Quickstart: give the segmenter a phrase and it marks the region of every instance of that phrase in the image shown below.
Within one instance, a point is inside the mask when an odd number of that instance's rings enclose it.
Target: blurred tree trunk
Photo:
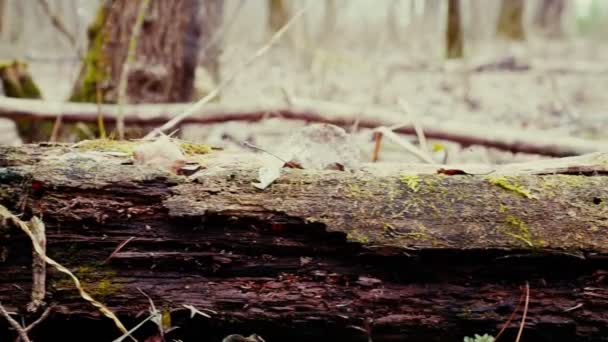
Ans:
[[[288,13],[285,4],[284,0],[269,0],[269,26],[272,32],[276,32],[287,23],[288,19]]]
[[[214,83],[219,82],[219,59],[222,49],[221,38],[216,36],[225,34],[220,30],[223,20],[224,0],[203,0],[200,17],[205,19],[202,20],[202,27],[199,41],[202,48],[198,57],[199,65],[205,68],[206,72],[210,75]],[[196,41],[189,41],[186,45],[196,45]],[[192,52],[196,53],[196,50],[188,50]],[[191,38],[197,38],[192,35]]]
[[[502,0],[500,12],[497,27],[497,34],[500,36],[509,40],[520,41],[525,40],[525,35],[523,27],[524,0]]]
[[[448,5],[447,25],[446,32],[446,56],[448,59],[457,58],[461,58],[463,55],[463,38],[461,22],[460,7],[460,0],[449,0]]]
[[[541,30],[547,37],[554,38],[558,38],[564,35],[562,18],[564,14],[566,5],[564,0],[542,0],[536,10],[534,21],[535,26]]]
[[[202,26],[200,12],[203,0],[184,0],[164,1],[156,0],[151,2],[144,19],[141,33],[138,39],[135,59],[128,76],[127,95],[130,103],[182,102],[191,100],[195,70],[198,61],[199,41]],[[75,85],[70,100],[81,102],[96,102],[99,93],[103,102],[117,102],[117,89],[121,72],[126,60],[127,52],[133,26],[142,0],[108,0],[102,4],[93,23],[88,29],[89,45],[80,75]]]

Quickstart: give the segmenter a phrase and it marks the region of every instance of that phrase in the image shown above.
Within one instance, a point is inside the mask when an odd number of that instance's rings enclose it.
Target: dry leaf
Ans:
[[[275,153],[280,159],[269,155],[264,157],[264,165],[259,171],[259,183],[253,183],[257,188],[264,189],[281,176],[281,169],[287,165],[297,165],[298,168],[318,170],[330,170],[353,171],[359,169],[360,161],[360,152],[349,134],[343,129],[337,126],[328,124],[312,124],[297,131],[284,143],[279,151]]]
[[[133,157],[135,165],[149,166],[177,173],[181,167],[185,165],[186,159],[179,146],[167,136],[163,135],[151,142],[145,143],[137,147],[133,153]]]

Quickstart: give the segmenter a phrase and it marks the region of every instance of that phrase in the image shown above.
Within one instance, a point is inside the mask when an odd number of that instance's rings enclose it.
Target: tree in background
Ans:
[[[524,0],[502,0],[500,12],[497,25],[497,32],[498,36],[515,41],[522,41],[525,39],[525,35],[523,27]]]
[[[447,25],[446,32],[446,56],[448,59],[457,58],[461,58],[463,55],[463,37],[461,23],[460,4],[460,0],[449,0],[448,5]]]
[[[272,32],[276,32],[288,22],[289,16],[285,4],[284,0],[269,0],[269,26]]]
[[[145,14],[141,33],[138,39],[135,58],[128,75],[127,95],[130,103],[182,102],[191,100],[195,70],[198,61],[199,47],[203,18],[199,15],[204,1],[200,0],[183,0],[165,1],[153,0]],[[70,100],[81,102],[96,102],[99,94],[102,102],[112,103],[117,101],[119,79],[126,60],[129,42],[140,4],[142,0],[108,0],[102,4],[93,23],[88,29],[89,45],[79,77],[75,85]]]
[[[566,4],[564,0],[542,0],[536,10],[534,18],[534,25],[538,28],[549,38],[559,38],[564,36],[563,22],[562,19],[566,8]]]

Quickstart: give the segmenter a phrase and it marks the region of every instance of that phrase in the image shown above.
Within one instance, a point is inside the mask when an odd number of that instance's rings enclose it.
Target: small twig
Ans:
[[[162,132],[172,128],[186,118],[197,112],[206,104],[214,98],[228,85],[235,79],[237,75],[252,64],[256,60],[263,55],[273,46],[274,46],[285,33],[295,22],[298,19],[304,14],[308,7],[306,6],[300,10],[280,29],[274,34],[266,44],[259,49],[247,60],[231,74],[227,78],[223,80],[210,92],[208,94],[193,105],[161,126],[155,129],[146,135],[144,139],[149,139],[153,138]]]
[[[377,128],[373,131],[382,133],[385,136],[392,141],[396,143],[421,160],[425,162],[433,165],[437,164],[433,159],[408,141],[400,137],[391,130],[393,129],[386,127],[382,126]]]
[[[48,306],[38,319],[30,324],[24,329],[26,333],[30,331],[34,328],[39,324],[45,320],[50,314],[53,308],[52,306]]]
[[[372,162],[377,162],[377,161],[379,157],[379,153],[381,145],[381,142],[383,134],[380,132],[374,132],[374,134],[373,136],[375,143],[372,158]]]
[[[62,124],[62,120],[63,116],[61,114],[57,116],[54,123],[51,135],[49,139],[50,142],[56,142],[58,138],[59,132]]]
[[[525,293],[522,291],[518,302],[515,308],[512,313],[509,317],[508,319],[503,325],[501,329],[495,337],[494,342],[498,341],[499,338],[504,332],[508,327],[511,322],[514,318],[520,306],[524,299]]]
[[[164,341],[164,337],[165,333],[164,328],[162,322],[162,314],[157,310],[153,301],[150,296],[145,293],[144,291],[139,288],[136,289],[141,293],[148,299],[150,306],[150,310],[151,316],[154,316],[153,320],[158,327],[160,336],[163,341]]]
[[[102,101],[102,96],[101,89],[99,83],[100,82],[95,82],[96,90],[97,113],[97,122],[99,131],[99,135],[100,139],[105,139],[107,138],[106,129],[105,131],[104,117],[102,111],[101,105]]]
[[[580,308],[584,306],[582,305],[584,304],[580,303],[574,306],[563,310],[565,312],[569,312]]]
[[[44,300],[46,292],[46,263],[43,256],[46,255],[46,236],[44,224],[40,221],[36,220],[32,220],[29,225],[30,230],[38,245],[39,245],[43,253],[39,253],[34,249],[32,252],[32,274],[33,278],[32,282],[31,301],[28,305],[27,309],[31,312],[37,311],[40,306],[44,304]]]
[[[238,15],[241,11],[245,3],[245,0],[241,0],[230,16],[230,20],[218,30],[216,30],[212,37],[204,47],[200,51],[201,56],[206,56],[207,51],[212,47],[214,47],[230,30],[236,21],[237,21]]]
[[[68,30],[64,24],[57,15],[56,15],[51,11],[49,3],[45,0],[38,0],[39,5],[41,6],[44,13],[48,16],[51,21],[51,23],[69,42],[74,48],[77,48],[77,41],[75,36]],[[80,56],[81,54],[79,50],[77,50],[77,54]]]
[[[79,279],[67,268],[45,254],[45,250],[40,245],[31,230],[28,224],[14,215],[4,206],[0,205],[0,218],[9,222],[11,222],[22,230],[30,238],[33,247],[37,254],[48,264],[54,267],[56,270],[69,276],[74,283],[79,292],[80,296],[85,300],[94,306],[105,316],[113,321],[116,326],[122,333],[126,333],[127,329],[113,312],[103,304],[92,297],[83,287]],[[32,225],[43,225],[44,223],[37,217],[33,217],[30,221]]]
[[[136,20],[133,27],[129,41],[128,49],[126,59],[122,67],[118,88],[118,105],[117,128],[120,141],[124,139],[124,113],[123,108],[127,100],[127,93],[128,75],[135,58],[138,39],[140,34],[146,12],[149,6],[151,0],[142,0],[138,12]]]
[[[246,141],[243,141],[242,144],[247,147],[263,152],[273,157],[274,157],[280,161],[287,164],[289,162],[272,153],[262,148],[252,144]]]
[[[403,100],[399,98],[398,103],[404,113],[408,116],[414,127],[414,129],[418,138],[421,150],[425,152],[425,153],[429,151],[424,131],[421,124],[415,119],[411,109],[409,105]]]
[[[526,282],[525,287],[525,301],[524,308],[522,316],[522,318],[517,336],[515,342],[519,342],[523,331],[527,314],[528,310],[529,300],[529,293],[530,291],[528,282]]]
[[[16,320],[12,318],[2,305],[0,302],[0,313],[6,318],[9,323],[17,332],[22,342],[31,342],[25,330]]]
[[[119,244],[115,250],[111,253],[109,257],[104,260],[103,264],[107,264],[122,248],[135,238],[133,235],[132,237],[130,237],[126,240]]]

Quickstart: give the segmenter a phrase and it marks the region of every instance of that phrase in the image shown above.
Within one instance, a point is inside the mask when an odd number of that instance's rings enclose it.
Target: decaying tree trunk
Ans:
[[[501,0],[501,7],[497,27],[497,33],[500,37],[515,41],[521,41],[525,39],[525,35],[523,26],[524,0]]]
[[[181,102],[191,100],[193,90],[194,72],[197,63],[201,25],[199,17],[200,0],[178,0],[174,1],[152,1],[144,19],[142,31],[138,38],[135,61],[129,73],[127,94],[130,103],[148,103]],[[89,46],[80,76],[74,88],[71,100],[81,102],[97,102],[97,92],[101,91],[103,102],[113,103],[117,101],[117,88],[121,72],[126,59],[129,41],[141,1],[125,0],[112,0],[103,2],[94,23],[89,28]]]
[[[448,5],[446,36],[446,57],[449,59],[458,58],[462,58],[463,54],[463,38],[461,22],[460,7],[460,0],[449,0]]]
[[[525,341],[599,341],[608,337],[608,288],[605,280],[608,251],[608,155],[601,154],[492,168],[438,170],[433,166],[397,165],[366,165],[356,172],[285,169],[283,175],[265,191],[252,187],[260,163],[255,155],[236,155],[219,151],[196,155],[205,149],[190,145],[182,147],[191,152],[189,160],[203,167],[188,178],[129,163],[129,152],[135,143],[86,142],[77,147],[49,146],[0,147],[0,203],[25,220],[36,214],[46,223],[47,254],[76,272],[86,289],[120,315],[129,328],[146,317],[149,301],[142,291],[180,328],[169,332],[166,338],[187,341],[218,340],[231,333],[257,333],[269,341],[347,340],[352,341],[462,341],[462,336],[497,332],[517,305],[524,283],[530,284],[530,300],[524,333]],[[100,319],[96,309],[78,297],[70,281],[57,273],[49,271],[46,301],[56,306],[47,322],[29,333],[35,341],[109,341],[120,335],[107,319]],[[31,295],[31,246],[22,231],[0,225],[0,302],[8,309],[22,313]],[[521,319],[521,308],[503,338],[512,341]],[[134,334],[140,341],[156,331],[152,322]],[[9,340],[15,337],[0,320],[0,340]],[[193,316],[184,305],[206,311],[211,317]]]

